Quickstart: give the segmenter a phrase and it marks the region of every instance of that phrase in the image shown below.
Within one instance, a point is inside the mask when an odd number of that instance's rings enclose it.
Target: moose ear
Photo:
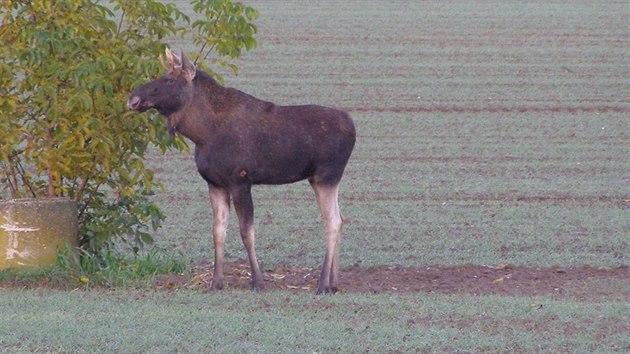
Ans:
[[[158,58],[160,63],[163,67],[165,70],[170,71],[172,68],[172,66],[168,60],[167,58],[165,61],[165,57],[164,54],[160,54]]]
[[[189,81],[192,81],[195,77],[196,73],[196,69],[195,65],[188,60],[183,51],[180,48],[181,68],[184,74]]]
[[[167,69],[172,69],[176,66],[178,65],[179,61],[178,59],[170,49],[171,48],[166,47],[165,52],[165,54],[168,66],[170,66],[170,68],[167,67]]]

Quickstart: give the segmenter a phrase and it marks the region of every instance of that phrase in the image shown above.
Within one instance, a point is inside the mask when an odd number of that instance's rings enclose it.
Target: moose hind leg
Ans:
[[[248,254],[252,276],[252,289],[256,291],[262,290],[263,286],[263,277],[257,259],[255,249],[255,239],[253,223],[254,213],[253,203],[251,193],[251,185],[246,185],[235,189],[232,193],[234,206],[239,220],[239,224],[242,240]]]
[[[208,290],[213,291],[218,290],[223,288],[224,273],[223,269],[224,245],[229,219],[230,200],[230,196],[227,190],[209,184],[209,190],[211,205],[213,213],[213,236],[215,255],[214,271],[211,285]]]
[[[326,250],[318,285],[317,294],[330,293],[335,293],[338,289],[338,284],[339,254],[342,224],[343,222],[338,204],[338,194],[339,184],[330,185],[310,182],[315,192],[318,205],[324,221],[325,233]]]
[[[343,215],[339,211],[339,215],[341,222],[335,244],[334,252],[333,257],[332,268],[330,276],[330,284],[331,290],[332,288],[335,293],[338,289],[339,275],[339,263],[340,249],[344,219]],[[337,210],[341,211],[340,210],[337,203]]]

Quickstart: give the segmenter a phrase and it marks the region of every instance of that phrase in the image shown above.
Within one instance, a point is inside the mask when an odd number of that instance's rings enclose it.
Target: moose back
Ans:
[[[167,74],[133,90],[127,102],[129,108],[141,112],[152,108],[167,117],[167,127],[171,134],[181,133],[195,144],[195,159],[198,170],[208,185],[213,215],[213,235],[215,251],[215,260],[213,278],[209,290],[217,290],[223,288],[223,253],[231,201],[238,217],[241,237],[247,251],[252,273],[252,289],[262,290],[263,276],[256,257],[253,226],[254,210],[251,192],[252,184],[285,184],[307,179],[313,189],[325,224],[326,250],[317,290],[318,294],[338,291],[339,253],[343,218],[338,205],[339,184],[355,143],[356,134],[353,122],[347,113],[336,109],[314,105],[292,106],[280,106],[256,98],[235,89],[223,87],[207,74],[196,69],[182,51],[179,56],[166,49]]]

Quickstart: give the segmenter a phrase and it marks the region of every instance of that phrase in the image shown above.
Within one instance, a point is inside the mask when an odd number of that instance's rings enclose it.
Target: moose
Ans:
[[[283,106],[258,99],[236,89],[222,86],[208,74],[196,68],[181,50],[179,56],[167,48],[165,54],[166,62],[162,61],[167,71],[164,75],[131,91],[127,104],[129,109],[141,112],[154,109],[167,118],[167,129],[171,135],[179,133],[191,140],[195,146],[194,154],[197,170],[208,185],[213,218],[213,235],[215,258],[213,276],[209,291],[221,290],[224,285],[224,247],[231,201],[237,214],[241,237],[247,252],[252,274],[252,289],[259,292],[263,287],[263,276],[256,258],[254,228],[254,208],[251,191],[253,184],[281,185],[308,179],[315,193],[317,203],[325,225],[325,256],[318,283],[317,294],[337,292],[339,279],[339,256],[342,225],[344,221],[338,202],[339,184],[355,144],[356,133],[353,121],[345,111],[316,105]]]

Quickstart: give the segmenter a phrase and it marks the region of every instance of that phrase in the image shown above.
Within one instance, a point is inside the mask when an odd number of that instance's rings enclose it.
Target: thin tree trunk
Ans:
[[[49,166],[48,171],[48,186],[47,193],[49,197],[54,197],[55,195],[54,181],[53,170]],[[47,132],[49,140],[50,145],[52,145],[52,132],[51,128],[47,128]]]

